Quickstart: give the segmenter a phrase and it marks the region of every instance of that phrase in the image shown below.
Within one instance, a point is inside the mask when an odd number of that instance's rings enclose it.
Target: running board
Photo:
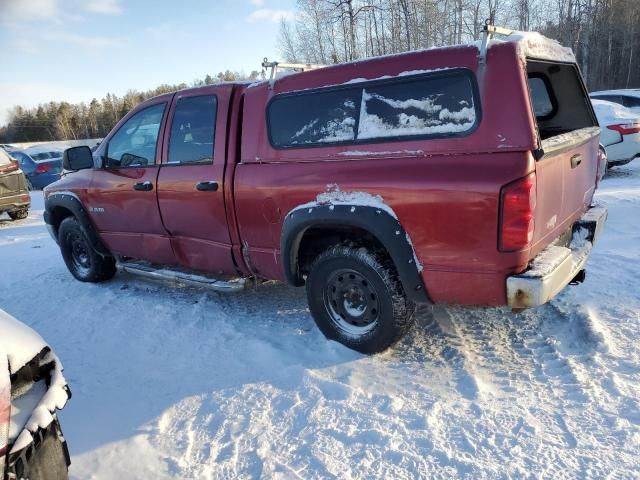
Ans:
[[[117,266],[121,270],[130,274],[139,276],[155,280],[176,282],[192,286],[204,288],[219,292],[236,292],[244,289],[247,282],[247,278],[236,278],[228,280],[222,280],[216,279],[202,275],[192,274],[165,268],[156,269],[150,266],[137,263],[123,262],[119,262]]]

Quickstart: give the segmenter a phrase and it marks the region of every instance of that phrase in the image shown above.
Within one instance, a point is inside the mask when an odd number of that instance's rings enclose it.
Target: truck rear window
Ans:
[[[270,103],[267,112],[269,133],[271,145],[276,148],[294,148],[340,144],[371,143],[375,141],[388,141],[419,138],[432,138],[465,135],[474,130],[479,120],[476,82],[470,71],[463,69],[452,70],[419,74],[299,92],[276,95]]]

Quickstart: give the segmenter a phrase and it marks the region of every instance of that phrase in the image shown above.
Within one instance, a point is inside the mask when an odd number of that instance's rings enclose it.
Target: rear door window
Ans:
[[[194,164],[211,163],[213,159],[216,112],[217,104],[215,95],[180,97],[177,102],[171,128],[168,159],[168,164]]]
[[[270,103],[267,112],[270,141],[274,148],[291,148],[332,144],[351,144],[398,140],[410,138],[438,138],[467,134],[474,130],[479,120],[479,110],[474,80],[471,72],[463,69],[452,69],[452,71],[403,76],[387,80],[360,82],[352,86],[344,86],[276,95]]]

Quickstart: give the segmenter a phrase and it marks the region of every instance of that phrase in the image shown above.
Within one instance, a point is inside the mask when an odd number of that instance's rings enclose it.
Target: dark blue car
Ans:
[[[50,184],[56,181],[60,178],[62,171],[62,157],[52,158],[48,158],[36,160],[24,151],[18,150],[13,150],[9,154],[18,161],[21,169],[24,173],[27,179],[30,190],[37,189],[41,189]]]

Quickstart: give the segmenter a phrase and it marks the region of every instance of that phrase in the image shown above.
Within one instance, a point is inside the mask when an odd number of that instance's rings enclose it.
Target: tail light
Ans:
[[[16,160],[11,160],[11,163],[5,167],[0,167],[0,174],[13,172],[18,170],[20,167],[19,162]]]
[[[631,134],[640,133],[640,122],[630,122],[632,123],[618,124],[609,125],[605,128],[616,131],[622,135],[627,135]]]
[[[533,173],[525,177],[503,187],[501,193],[501,206],[499,240],[499,250],[504,251],[518,251],[529,247],[533,239],[534,227],[534,214],[537,202],[536,193],[536,177]]]
[[[50,164],[41,164],[37,166],[35,170],[35,173],[43,173],[49,171],[51,167]]]

